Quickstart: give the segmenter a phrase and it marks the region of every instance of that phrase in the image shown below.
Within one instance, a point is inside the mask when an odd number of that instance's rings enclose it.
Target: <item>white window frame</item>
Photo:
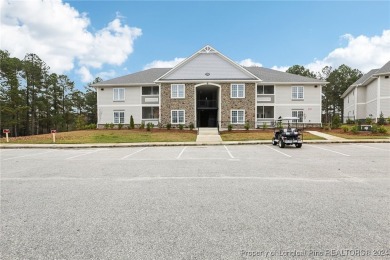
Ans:
[[[124,124],[125,120],[125,112],[123,111],[115,111],[114,110],[113,115],[114,121],[113,119],[114,124]],[[120,115],[123,114],[123,117]]]
[[[160,108],[157,106],[143,106],[141,109],[141,116],[143,120],[158,120],[159,118],[160,112]],[[145,118],[143,113],[143,109],[145,108],[149,108],[152,109],[152,113],[154,108],[158,108],[159,111],[158,116],[159,117],[153,118],[154,117],[150,118]]]
[[[235,110],[231,110],[231,124],[239,125],[241,124],[245,124],[245,110],[241,109],[237,109]],[[233,121],[233,113],[237,112],[236,113],[238,114],[234,117],[238,117],[237,118],[236,122]],[[242,121],[240,121],[238,120],[240,116],[239,117],[239,112],[242,112]]]
[[[113,101],[118,102],[125,101],[125,88],[113,88]],[[122,96],[121,95],[120,91],[123,91]]]
[[[245,98],[245,84],[231,84],[231,98]],[[238,88],[242,88],[241,90]],[[241,92],[243,93],[240,93]]]
[[[291,91],[291,96],[292,100],[304,100],[304,86],[292,86]]]
[[[160,93],[156,94],[153,94],[153,93],[153,89],[156,88],[158,89],[158,92],[160,92],[159,86],[142,86],[141,93],[142,96],[158,96],[159,94]],[[143,89],[146,88],[151,88],[151,92],[152,92],[151,94],[143,94]]]
[[[185,110],[171,110],[171,124],[179,125],[180,124],[185,124]],[[180,113],[183,113],[182,117],[183,119],[183,121],[180,121]],[[177,122],[174,122],[174,114],[176,114],[175,117],[177,118]]]
[[[185,84],[171,84],[171,98],[185,98]],[[182,88],[182,91],[180,91],[180,88]],[[180,95],[181,94],[183,95]]]
[[[256,94],[259,95],[275,95],[275,85],[261,85],[257,85]],[[266,94],[264,93],[265,91],[264,92],[265,87],[270,87],[272,86],[273,90],[273,93],[271,94]],[[261,87],[263,91],[262,91],[263,93],[259,94],[258,91],[259,87]]]
[[[304,116],[304,110],[302,109],[293,109],[292,112],[292,117],[296,117],[300,118],[298,122],[300,123],[303,122]],[[301,112],[302,116],[300,117],[299,115]],[[292,120],[295,122],[298,120]]]

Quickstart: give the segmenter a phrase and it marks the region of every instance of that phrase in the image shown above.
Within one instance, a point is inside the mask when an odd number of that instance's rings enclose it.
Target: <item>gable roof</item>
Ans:
[[[378,75],[383,75],[390,74],[390,61],[389,61],[373,75],[377,76],[376,75],[377,75],[380,76]]]
[[[207,45],[197,52],[177,65],[165,74],[155,81],[158,82],[177,81],[190,80],[224,80],[259,81],[261,80],[243,67],[222,54],[212,47]]]
[[[153,68],[146,70],[127,75],[109,80],[103,81],[92,85],[95,87],[104,86],[119,86],[142,85],[157,85],[154,83],[160,76],[172,69],[170,68]]]
[[[307,83],[324,84],[328,82],[321,80],[313,78],[306,77],[299,75],[289,73],[262,67],[245,67],[245,68],[266,83]]]
[[[371,77],[376,74],[375,73],[380,69],[373,69],[369,71],[369,72],[365,74],[361,77],[355,82],[350,86],[347,89],[341,96],[341,98],[343,98],[349,94],[353,89],[359,86],[362,86],[367,84],[375,78]]]

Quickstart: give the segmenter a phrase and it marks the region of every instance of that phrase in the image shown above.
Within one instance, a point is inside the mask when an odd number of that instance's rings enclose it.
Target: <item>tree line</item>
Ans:
[[[323,94],[322,102],[323,118],[322,123],[328,123],[332,121],[332,119],[338,118],[338,120],[342,120],[344,118],[343,111],[343,100],[341,96],[347,89],[350,86],[356,81],[363,75],[361,71],[357,69],[354,69],[344,64],[336,68],[332,68],[331,66],[325,66],[321,71],[316,73],[311,71],[303,66],[299,65],[295,65],[288,68],[286,72],[290,73],[327,81],[329,83],[322,88],[322,96]]]
[[[41,59],[36,54],[28,53],[22,60],[10,56],[9,52],[5,50],[0,50],[0,129],[10,129],[12,136],[22,136],[49,133],[51,129],[55,129],[59,131],[67,131],[77,129],[82,129],[88,127],[95,128],[97,120],[97,109],[96,90],[90,85],[102,80],[98,77],[92,82],[84,87],[84,91],[77,89],[73,81],[66,75],[59,75],[55,73],[50,73],[50,67]]]

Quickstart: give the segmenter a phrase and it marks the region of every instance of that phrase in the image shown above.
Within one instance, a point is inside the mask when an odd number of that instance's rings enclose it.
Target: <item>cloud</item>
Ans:
[[[87,70],[91,68],[100,68],[104,65],[121,65],[133,51],[134,40],[143,34],[141,29],[122,24],[120,14],[106,26],[94,32],[90,31],[91,22],[86,13],[81,13],[68,3],[64,3],[60,0],[44,0],[12,1],[0,0],[0,8],[2,9],[1,22],[2,37],[1,48],[9,51],[12,56],[23,58],[26,53],[35,53],[51,67],[51,71],[58,73],[68,72],[74,70],[85,79],[89,77]]]
[[[96,77],[100,77],[101,79],[106,80],[113,78],[115,78],[117,76],[117,72],[114,70],[108,70],[110,71],[105,71],[99,72],[96,76]]]
[[[245,59],[239,62],[236,62],[242,66],[247,67],[262,67],[262,64],[254,61],[251,60],[253,59],[248,58],[246,59]]]
[[[381,35],[377,35],[370,37],[364,35],[354,36],[350,34],[346,34],[340,37],[342,40],[346,41],[346,45],[343,47],[337,48],[330,52],[327,56],[322,59],[316,60],[304,66],[310,70],[316,72],[321,72],[322,68],[326,66],[332,66],[334,69],[343,64],[347,65],[352,68],[361,70],[363,73],[367,73],[369,70],[381,67],[390,60],[390,30],[384,30]],[[275,69],[284,71],[290,66],[274,66]]]
[[[185,60],[185,58],[175,58],[172,60],[168,61],[158,60],[152,61],[152,62],[145,65],[143,69],[146,70],[146,69],[155,68],[172,68],[181,62]]]
[[[81,80],[83,83],[87,83],[92,82],[94,78],[90,72],[89,69],[84,66],[83,66],[75,72],[77,73],[77,74],[81,76]]]
[[[288,66],[274,66],[270,69],[272,69],[284,72],[290,67]]]

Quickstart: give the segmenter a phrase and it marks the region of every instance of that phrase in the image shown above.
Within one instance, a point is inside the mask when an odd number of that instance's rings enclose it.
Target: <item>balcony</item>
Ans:
[[[197,108],[200,109],[216,109],[218,108],[218,104],[217,100],[198,100],[197,103]]]

